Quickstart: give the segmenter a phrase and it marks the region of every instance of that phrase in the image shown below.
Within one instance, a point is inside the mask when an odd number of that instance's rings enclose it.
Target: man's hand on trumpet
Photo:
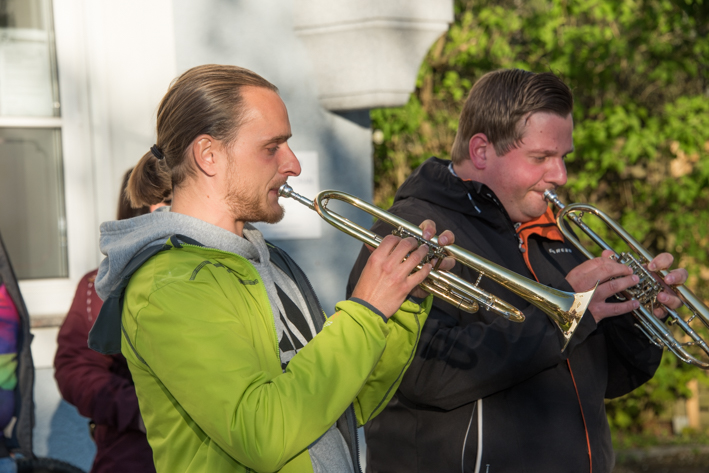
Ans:
[[[393,235],[388,235],[382,241],[378,248],[373,250],[371,255],[352,294],[352,298],[361,299],[379,310],[387,318],[396,312],[408,295],[421,298],[427,296],[427,292],[417,286],[427,278],[437,260],[424,264],[421,270],[413,272],[416,267],[428,253],[428,245],[422,245],[417,248],[417,240],[411,237],[402,239]],[[436,229],[435,223],[430,220],[426,220],[419,225],[423,232],[423,238],[429,240],[435,235]],[[437,238],[440,246],[453,244],[455,238],[451,231],[446,230]],[[446,257],[439,267],[439,270],[449,270],[454,266],[455,262],[454,258]]]
[[[422,230],[424,239],[429,240],[436,234],[436,224],[431,220],[424,220],[419,226]],[[454,244],[455,238],[454,234],[449,230],[444,230],[438,238],[438,245],[443,246]],[[451,257],[445,257],[437,269],[446,271],[452,269],[455,264],[455,259]],[[429,294],[423,288],[416,286],[410,293],[411,296],[419,298],[424,298]],[[435,259],[430,262],[431,267],[435,267],[437,263],[437,259]]]
[[[598,324],[604,318],[620,315],[631,311],[639,307],[638,301],[632,300],[621,302],[614,301],[606,302],[610,297],[637,284],[639,280],[637,276],[633,274],[632,269],[610,258],[615,253],[610,250],[605,250],[600,257],[591,259],[580,264],[567,274],[566,279],[576,292],[588,291],[598,283],[598,287],[595,292],[588,309]]]
[[[638,284],[639,280],[630,267],[620,263],[611,258],[615,253],[610,250],[604,250],[601,256],[587,261],[581,264],[568,273],[566,279],[576,292],[589,290],[599,281],[599,285],[589,306],[590,311],[597,323],[607,317],[611,317],[623,314],[639,308],[639,302],[635,300],[629,300],[622,302],[615,301],[607,302],[608,298]],[[681,300],[675,295],[669,286],[682,284],[686,281],[688,273],[683,267],[670,272],[664,280],[655,275],[658,280],[663,284],[664,290],[658,294],[658,306],[654,310],[654,315],[661,319],[666,316],[667,312],[663,305],[675,310],[682,305]],[[668,268],[672,265],[674,258],[668,253],[660,253],[647,265],[650,271],[660,271]]]
[[[658,294],[657,299],[662,305],[658,307],[654,308],[654,315],[659,318],[664,318],[668,313],[663,305],[676,310],[684,304],[670,287],[684,284],[689,274],[685,268],[678,268],[673,270],[668,273],[664,280],[659,276],[659,271],[670,269],[674,261],[674,257],[668,253],[660,253],[649,263],[647,267],[664,287],[663,291]]]

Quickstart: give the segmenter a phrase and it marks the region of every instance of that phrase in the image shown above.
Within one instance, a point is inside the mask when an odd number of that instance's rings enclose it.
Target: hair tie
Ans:
[[[160,148],[155,144],[150,149],[154,156],[159,160],[161,160],[165,158],[165,156]]]

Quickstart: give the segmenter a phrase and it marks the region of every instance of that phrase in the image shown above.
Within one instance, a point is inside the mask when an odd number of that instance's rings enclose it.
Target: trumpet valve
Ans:
[[[640,302],[645,307],[651,307],[655,305],[657,300],[657,296],[662,289],[662,286],[644,266],[631,254],[623,252],[619,254],[616,260],[620,263],[630,267],[635,275],[639,276],[639,282],[634,286],[629,288],[624,291]]]
[[[401,238],[413,238],[416,240],[419,247],[424,244],[428,246],[429,250],[426,256],[425,255],[421,262],[422,265],[437,259],[436,265],[433,269],[437,271],[441,263],[447,254],[443,248],[438,244],[424,239],[421,235],[415,234],[400,226],[392,232],[392,234]]]

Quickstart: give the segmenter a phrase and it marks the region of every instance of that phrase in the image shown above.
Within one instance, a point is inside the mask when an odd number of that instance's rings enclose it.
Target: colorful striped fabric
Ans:
[[[16,369],[17,367],[17,338],[19,331],[19,315],[14,304],[7,291],[5,284],[0,284],[0,431],[8,424],[12,417],[14,410],[14,395],[13,391],[17,383]]]

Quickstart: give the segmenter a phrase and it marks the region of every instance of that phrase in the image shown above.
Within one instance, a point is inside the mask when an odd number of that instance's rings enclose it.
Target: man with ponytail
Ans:
[[[291,131],[286,109],[274,86],[251,71],[232,66],[205,65],[188,70],[173,83],[157,109],[157,142],[135,167],[127,191],[134,206],[152,205],[172,194],[172,207],[128,220],[103,223],[101,227],[101,251],[107,255],[98,272],[95,289],[105,302],[88,340],[92,348],[105,354],[122,351],[129,363],[157,472],[207,472],[276,471],[359,472],[356,428],[380,412],[389,401],[411,359],[432,300],[417,287],[432,267],[411,273],[428,250],[411,240],[388,236],[373,254],[351,298],[338,304],[336,313],[327,319],[305,275],[286,253],[265,241],[250,222],[278,222],[284,213],[278,202],[278,188],[301,170],[297,159],[287,144]],[[436,232],[433,222],[423,222],[424,234],[429,238]],[[438,241],[452,244],[454,235],[444,231]]]

